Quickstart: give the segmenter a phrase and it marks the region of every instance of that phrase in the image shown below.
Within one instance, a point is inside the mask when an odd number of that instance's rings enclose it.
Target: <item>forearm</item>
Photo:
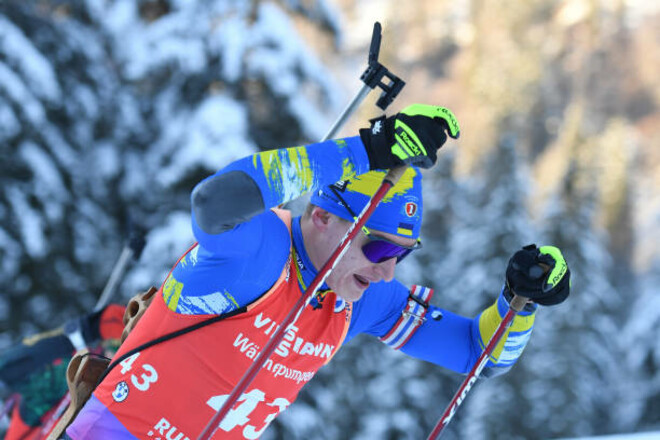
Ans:
[[[416,358],[428,361],[460,373],[467,373],[480,355],[508,309],[508,304],[501,293],[496,302],[475,318],[471,319],[431,306],[426,316],[425,322],[420,326],[412,337],[400,350]],[[519,358],[529,339],[533,326],[536,309],[535,305],[531,310],[525,310],[516,316],[509,330],[504,334],[503,339],[496,347],[484,371],[484,376],[493,376],[507,371]]]
[[[192,208],[195,220],[201,229],[210,234],[217,234],[230,229],[237,224],[241,223],[266,210],[299,197],[322,185],[349,178],[369,171],[369,164],[367,156],[359,136],[296,147],[267,151],[244,158],[233,163],[198,184],[192,194]]]
[[[466,373],[479,355],[479,346],[476,339],[473,335],[473,330],[472,326],[473,320],[430,305],[425,321],[416,331],[408,342],[400,350],[412,357],[430,362],[459,373]]]
[[[487,367],[484,371],[484,376],[494,376],[508,371],[515,362],[519,359],[531,336],[538,306],[534,304],[528,304],[525,309],[516,314],[509,329],[505,332],[501,340],[496,346],[490,356]],[[481,351],[486,346],[507,312],[509,308],[508,302],[505,298],[504,293],[501,293],[497,301],[473,320],[473,333],[478,336],[478,341]]]

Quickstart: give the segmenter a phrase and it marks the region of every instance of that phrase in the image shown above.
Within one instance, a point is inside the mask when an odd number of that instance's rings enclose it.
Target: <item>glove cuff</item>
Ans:
[[[394,139],[394,130],[395,116],[390,117],[382,116],[370,120],[370,128],[364,128],[359,130],[359,134],[366,151],[370,165],[370,170],[383,170],[392,168],[403,164],[402,160],[392,154],[392,146],[388,140]]]
[[[538,309],[538,304],[531,302],[533,303],[528,302],[523,309],[518,315],[528,315],[533,313]],[[506,284],[505,284],[502,290],[502,297],[505,301],[508,308],[514,295]]]
[[[376,169],[375,164],[376,159],[375,155],[372,150],[371,143],[371,130],[367,128],[359,129],[359,135],[364,146],[369,162],[369,166],[370,170]]]

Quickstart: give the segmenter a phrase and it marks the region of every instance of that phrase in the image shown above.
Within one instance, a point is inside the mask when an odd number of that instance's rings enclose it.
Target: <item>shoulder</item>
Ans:
[[[208,310],[207,304],[232,304],[236,307],[248,305],[270,289],[277,280],[285,267],[290,252],[291,242],[290,234],[286,224],[272,211],[266,211],[247,222],[239,224],[229,231],[222,233],[213,244],[213,249],[206,249],[201,242],[192,259],[186,257],[185,264],[179,263],[171,273],[181,286],[178,312],[188,314],[220,313],[224,310]],[[189,259],[193,263],[187,265]]]
[[[288,211],[281,211],[277,213],[269,209],[247,222],[239,224],[230,231],[223,233],[228,236],[221,252],[215,252],[214,257],[221,260],[229,258],[235,260],[243,266],[243,270],[239,273],[232,273],[238,283],[252,285],[254,280],[258,284],[271,280],[274,282],[278,277],[287,260],[291,245],[291,236],[286,221]]]

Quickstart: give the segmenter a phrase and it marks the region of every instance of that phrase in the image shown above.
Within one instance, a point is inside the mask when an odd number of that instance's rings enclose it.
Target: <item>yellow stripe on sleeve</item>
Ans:
[[[497,301],[485,310],[479,318],[479,322],[480,344],[483,350],[488,343],[499,325],[502,321],[503,317],[498,313]],[[523,333],[529,331],[533,326],[535,318],[535,314],[525,316],[516,315],[509,329],[504,334],[502,338],[493,351],[490,356],[490,360],[496,364],[500,356],[505,345],[506,340],[511,332],[518,333]]]

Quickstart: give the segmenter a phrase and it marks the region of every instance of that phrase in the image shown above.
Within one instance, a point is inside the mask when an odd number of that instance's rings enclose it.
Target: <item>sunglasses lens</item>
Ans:
[[[382,240],[373,240],[363,245],[362,250],[366,258],[373,263],[379,263],[393,258],[397,258],[397,262],[401,261],[406,256],[410,253],[413,249],[400,246],[394,243]]]

